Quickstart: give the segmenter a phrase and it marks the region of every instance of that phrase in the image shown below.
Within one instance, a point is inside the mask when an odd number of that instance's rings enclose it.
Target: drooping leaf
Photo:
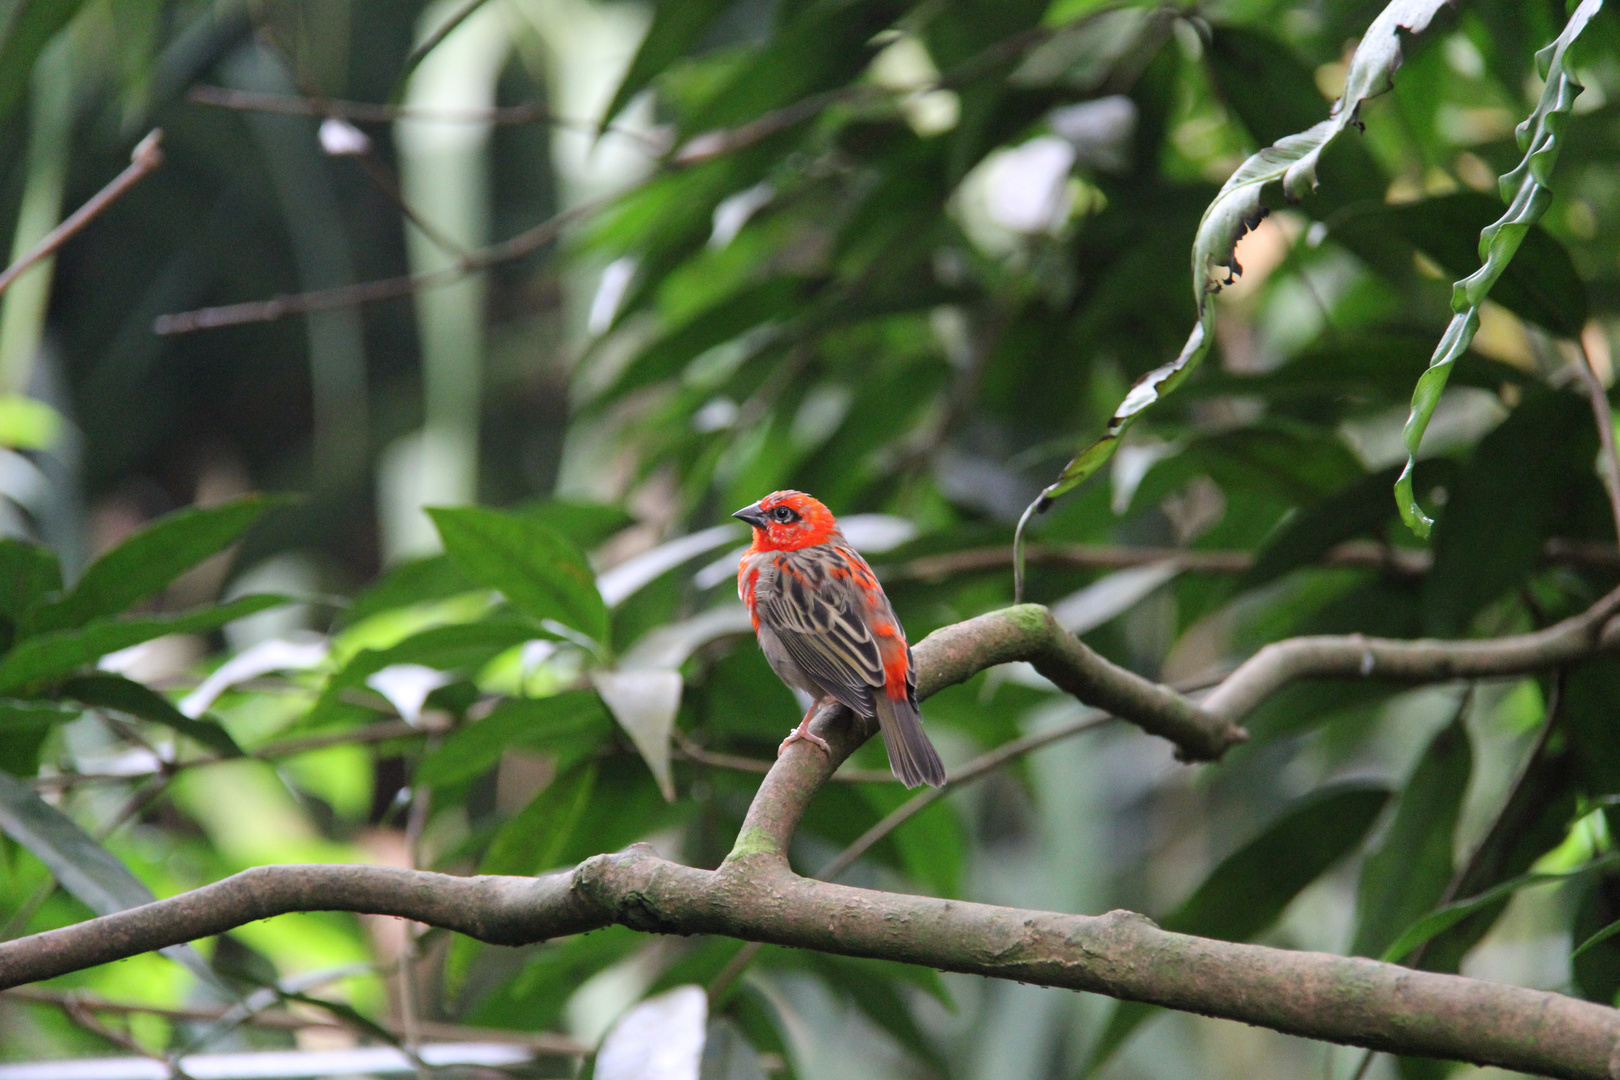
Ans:
[[[667,801],[674,802],[675,793],[670,764],[670,740],[683,689],[681,673],[668,670],[598,670],[592,672],[591,678],[603,702],[629,736],[655,778]]]
[[[285,603],[284,598],[270,595],[249,595],[226,604],[176,615],[129,619],[98,619],[76,628],[43,633],[26,639],[0,661],[0,693],[74,672],[108,654],[172,633],[205,633],[235,620]]]
[[[1355,955],[1378,956],[1404,928],[1433,908],[1443,895],[1453,875],[1452,854],[1455,829],[1472,770],[1472,752],[1461,714],[1435,736],[1411,775],[1403,791],[1392,822],[1378,849],[1369,855],[1363,865],[1358,890],[1356,933],[1350,951]]]
[[[703,33],[727,5],[728,0],[660,0],[654,7],[651,23],[613,98],[603,114],[604,122],[611,120],[659,75],[693,47]]]
[[[478,585],[469,579],[447,555],[441,554],[403,563],[388,571],[383,577],[357,596],[343,615],[344,624],[354,624],[382,612],[445,598],[477,589]]]
[[[564,855],[579,829],[596,789],[599,767],[594,763],[585,763],[556,778],[498,830],[480,865],[480,873],[492,874],[532,875],[565,865]]]
[[[0,700],[0,769],[15,776],[28,777],[37,774],[41,746],[53,726],[77,719],[82,712],[49,702]]]
[[[8,537],[0,540],[0,615],[14,627],[25,625],[35,610],[52,594],[62,589],[62,580],[60,566],[55,554],[47,548]]]
[[[70,678],[59,688],[62,696],[95,708],[111,709],[166,726],[225,757],[241,757],[243,752],[230,735],[216,720],[205,717],[195,719],[182,713],[167,699],[139,682],[115,674],[97,674]]]
[[[1598,444],[1588,404],[1574,393],[1538,390],[1528,393],[1513,413],[1485,438],[1456,475],[1433,537],[1434,565],[1423,586],[1423,612],[1427,633],[1452,637],[1465,632],[1472,617],[1501,595],[1523,583],[1540,565],[1546,540],[1569,529],[1582,501],[1603,499],[1591,468]]]
[[[1503,901],[1521,889],[1530,886],[1581,878],[1620,864],[1620,855],[1608,855],[1569,871],[1526,873],[1500,883],[1478,894],[1445,906],[1426,915],[1409,926],[1381,954],[1380,959],[1386,962],[1399,962],[1415,949],[1471,916]]]
[[[119,614],[135,603],[167,587],[176,577],[237,541],[277,500],[251,495],[216,507],[183,509],[159,519],[96,560],[63,599],[39,611],[31,629],[37,633],[81,626],[93,619]]]
[[[1407,525],[1420,536],[1427,536],[1433,523],[1414,499],[1411,473],[1425,432],[1447,382],[1451,366],[1469,346],[1479,326],[1481,306],[1517,252],[1530,228],[1540,219],[1553,197],[1547,183],[1561,147],[1561,133],[1582,86],[1565,64],[1566,53],[1601,7],[1603,0],[1582,0],[1555,41],[1536,56],[1546,82],[1535,110],[1516,130],[1524,157],[1518,166],[1500,179],[1500,191],[1509,208],[1479,235],[1480,269],[1454,284],[1452,299],[1453,318],[1435,350],[1427,371],[1418,380],[1404,434],[1409,463],[1395,487],[1396,502]]]
[[[1501,202],[1476,192],[1460,192],[1402,204],[1368,201],[1350,206],[1330,218],[1330,235],[1368,263],[1390,273],[1395,282],[1411,278],[1413,249],[1419,250],[1445,270],[1460,277],[1471,271],[1480,260],[1477,237],[1501,215]],[[1578,336],[1587,319],[1586,289],[1564,245],[1537,224],[1525,230],[1520,248],[1503,269],[1490,294],[1492,299],[1524,318],[1563,336]]]
[[[536,619],[552,619],[598,641],[606,640],[607,612],[592,574],[577,546],[553,528],[513,515],[476,507],[430,508],[429,512],[451,559],[469,579],[480,585],[498,590],[519,610]]]
[[[1297,134],[1289,135],[1250,157],[1229,177],[1200,220],[1192,251],[1192,281],[1199,317],[1179,355],[1137,379],[1109,421],[1102,436],[1081,450],[1025,511],[1015,535],[1015,599],[1022,596],[1022,540],[1028,521],[1095,473],[1109,460],[1129,427],[1150,406],[1183,382],[1205,357],[1212,329],[1209,294],[1219,287],[1221,269],[1229,276],[1241,272],[1233,254],[1240,238],[1264,217],[1263,194],[1268,185],[1279,183],[1290,202],[1301,198],[1315,185],[1317,164],[1324,151],[1357,119],[1363,101],[1389,90],[1402,58],[1401,34],[1422,32],[1448,0],[1393,0],[1368,28],[1349,64],[1345,89],[1328,118]]]
[[[597,695],[588,691],[570,691],[548,697],[504,701],[482,719],[459,728],[421,762],[415,773],[416,782],[432,787],[448,785],[471,779],[496,765],[507,748],[522,747],[541,749],[558,757],[560,770],[566,770],[574,759],[612,733],[612,721]]]
[[[1248,941],[1277,920],[1297,894],[1359,844],[1387,804],[1390,793],[1383,787],[1355,784],[1328,789],[1302,799],[1256,839],[1226,858],[1179,908],[1160,922],[1165,930],[1232,941]],[[1121,1003],[1092,1053],[1090,1069],[1097,1069],[1156,1008],[1138,1003]]]

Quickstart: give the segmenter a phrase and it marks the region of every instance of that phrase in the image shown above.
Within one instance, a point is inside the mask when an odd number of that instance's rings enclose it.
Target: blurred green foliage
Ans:
[[[1380,4],[1346,0],[1209,0],[1203,3],[488,0],[484,5],[387,0],[0,0],[0,220],[16,254],[113,176],[138,137],[161,125],[168,161],[0,302],[0,411],[31,400],[60,415],[0,458],[0,935],[34,933],[277,861],[362,861],[470,872],[534,874],[642,839],[692,865],[717,865],[797,704],[764,664],[730,591],[738,506],[789,485],[827,501],[874,563],[912,637],[1011,602],[1013,525],[1067,461],[1104,434],[1137,379],[1176,358],[1203,315],[1210,353],[1029,529],[1034,545],[1081,545],[1077,559],[1032,558],[1025,590],[1112,660],[1164,682],[1206,681],[1268,642],[1303,632],[1478,638],[1532,630],[1585,608],[1620,577],[1597,430],[1575,364],[1612,386],[1620,278],[1620,23],[1599,12],[1560,71],[1536,66],[1574,7],[1552,0],[1480,0],[1441,8],[1422,34],[1400,33],[1393,91],[1369,98],[1290,203],[1269,171],[1237,215],[1204,213],[1249,156],[1325,121]],[[1174,764],[1168,747],[1118,725],[1041,750],[927,809],[871,848],[842,881],[992,902],[1090,912],[1130,906],[1185,932],[1368,955],[1574,992],[1613,1004],[1620,987],[1620,937],[1571,952],[1620,917],[1609,823],[1620,788],[1614,724],[1620,667],[1606,657],[1528,679],[1426,688],[1318,682],[1290,687],[1247,720],[1255,738],[1213,767]],[[735,941],[650,939],[619,928],[514,951],[337,914],[281,918],[53,983],[153,1010],[103,1018],[153,1054],[388,1041],[412,1019],[472,1040],[481,1028],[564,1033],[588,1046],[640,998],[718,978],[707,1076],[983,1077],[1351,1075],[1360,1055],[1100,999],[768,947],[735,979]],[[1526,117],[1556,131],[1560,152],[1513,244],[1486,239],[1497,280],[1434,405],[1411,487],[1434,536],[1415,537],[1392,497],[1412,393],[1453,316],[1451,282],[1475,272]],[[987,672],[923,708],[949,765],[1076,716],[1077,705],[1015,667]],[[157,316],[452,268],[465,251],[523,235],[539,239],[469,280],[307,314],[159,337]],[[895,784],[830,784],[808,812],[792,860],[812,874],[904,800]],[[58,1005],[0,995],[0,1057],[25,1061],[121,1051]],[[324,1014],[339,1032],[200,1020],[243,1000]],[[1228,556],[1221,570],[1114,566],[1103,546]],[[1585,89],[1553,110],[1541,98],[1548,71]],[[1244,270],[1215,295],[1202,280],[1229,253]],[[578,1075],[578,1056],[541,1057],[533,1075]]]

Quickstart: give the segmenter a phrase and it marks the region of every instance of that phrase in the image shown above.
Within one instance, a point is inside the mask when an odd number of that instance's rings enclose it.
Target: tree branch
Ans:
[[[26,270],[53,253],[132,187],[162,164],[161,130],[155,129],[144,137],[132,151],[130,165],[89,200],[44,237],[31,249],[0,273],[0,293],[4,293]]]
[[[257,868],[188,894],[0,946],[0,985],[15,985],[224,931],[242,923],[294,911],[340,910],[392,915],[450,928],[495,944],[522,944],[615,924],[658,934],[715,934],[832,953],[897,960],[947,970],[1087,991],[1250,1023],[1305,1037],[1572,1078],[1610,1078],[1619,1074],[1611,1061],[1620,1042],[1620,1011],[1555,994],[1358,959],[1202,939],[1164,931],[1142,916],[1120,911],[1093,918],[870,891],[799,878],[771,855],[734,856],[718,871],[699,870],[664,861],[643,844],[622,853],[593,857],[572,872],[539,878],[458,877],[377,867],[289,865]]]
[[[1613,618],[1620,609],[1620,589],[1614,590],[1584,612],[1536,632],[1487,640],[1453,641],[1427,639],[1409,641],[1365,637],[1361,635],[1299,637],[1268,644],[1226,678],[1201,703],[1206,713],[1236,722],[1289,683],[1302,678],[1368,678],[1417,683],[1520,675],[1570,664],[1620,642],[1620,623]]]

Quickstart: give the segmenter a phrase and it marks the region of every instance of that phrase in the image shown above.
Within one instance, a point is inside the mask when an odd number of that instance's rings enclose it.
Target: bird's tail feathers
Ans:
[[[874,694],[874,710],[878,719],[893,773],[908,789],[924,784],[934,787],[942,787],[946,777],[944,766],[921,724],[921,718],[916,706],[906,699],[893,700],[880,690]]]

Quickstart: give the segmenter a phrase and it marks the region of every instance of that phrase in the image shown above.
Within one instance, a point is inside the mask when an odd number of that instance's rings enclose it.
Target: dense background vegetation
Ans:
[[[878,568],[912,638],[1011,601],[1013,524],[1077,449],[1100,435],[1136,377],[1176,357],[1197,318],[1188,258],[1205,208],[1246,155],[1324,119],[1378,2],[1265,0],[1202,3],[495,0],[425,6],[404,0],[0,0],[0,219],[17,255],[114,175],[145,131],[162,126],[167,161],[0,303],[0,491],[9,543],[1,549],[0,934],[12,938],[277,861],[366,861],[468,872],[537,873],[644,838],[683,862],[712,867],[729,849],[761,764],[800,712],[748,638],[729,584],[742,531],[726,515],[776,487],[802,487],[831,505]],[[1611,12],[1586,30],[1549,205],[1498,285],[1424,441],[1415,493],[1438,524],[1425,541],[1401,524],[1392,492],[1412,388],[1451,317],[1451,281],[1471,272],[1542,83],[1533,57],[1566,23],[1559,0],[1476,0],[1408,40],[1396,83],[1324,157],[1315,193],[1274,208],[1236,252],[1245,272],[1214,299],[1211,359],[1131,429],[1109,466],[1031,523],[1027,593],[1108,658],[1167,683],[1197,687],[1270,640],[1309,631],[1474,638],[1526,631],[1579,611],[1615,584],[1620,561],[1581,364],[1610,386],[1620,286],[1620,37]],[[1620,941],[1570,953],[1620,914],[1608,819],[1620,789],[1614,722],[1620,667],[1610,657],[1521,680],[1429,687],[1309,682],[1276,697],[1247,722],[1254,737],[1215,766],[1177,764],[1168,746],[1118,724],[1051,745],[930,807],[870,850],[843,881],[1063,911],[1133,908],[1190,933],[1377,957],[1429,910],[1505,885],[1406,961],[1613,1002],[1620,989]],[[304,914],[0,997],[0,1056],[21,1061],[113,1052],[330,1047],[403,1035],[478,1041],[492,1028],[568,1035],[538,1047],[590,1047],[633,1001],[685,983],[716,987],[711,1039],[736,1050],[728,1076],[835,1077],[1350,1076],[1364,1056],[1236,1025],[896,965],[766,949],[739,976],[736,941],[652,939],[619,929],[507,951],[355,917]],[[948,765],[1084,714],[1031,671],[1013,667],[939,694],[924,711]],[[812,874],[906,797],[872,778],[822,791],[796,844],[796,865]],[[164,315],[413,274],[440,277],[376,302],[202,330]],[[197,1020],[251,994],[311,1026]],[[1369,1075],[1444,1075],[1444,1065],[1383,1058]],[[67,989],[151,1010],[87,1013]],[[416,118],[347,109],[331,99],[404,105]],[[541,1056],[540,1075],[574,1075],[578,1054]]]

